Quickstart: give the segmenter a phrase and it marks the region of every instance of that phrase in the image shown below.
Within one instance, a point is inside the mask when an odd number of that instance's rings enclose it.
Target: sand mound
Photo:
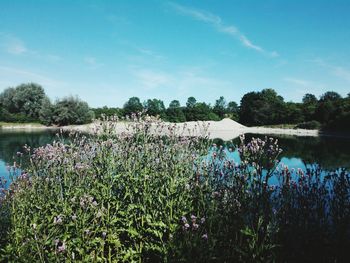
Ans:
[[[237,122],[231,119],[227,118],[224,119],[220,121],[214,122],[216,121],[211,121],[210,124],[210,130],[223,130],[230,131],[244,128],[246,127]]]

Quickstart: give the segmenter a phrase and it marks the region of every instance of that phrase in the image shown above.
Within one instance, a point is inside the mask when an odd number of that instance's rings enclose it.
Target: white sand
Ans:
[[[242,134],[248,133],[267,134],[293,135],[296,136],[319,136],[319,130],[291,129],[270,128],[262,127],[246,127],[230,119],[226,118],[220,121],[201,121],[195,122],[175,123],[164,123],[166,127],[160,128],[156,125],[151,125],[151,130],[155,133],[162,134],[166,134],[169,132],[167,128],[169,124],[174,127],[177,135],[194,136],[198,136],[207,134],[210,138],[220,138],[224,140],[230,140],[235,138]],[[93,133],[95,128],[100,126],[97,122],[92,124],[71,126],[62,127],[65,130],[72,130],[90,133]],[[120,122],[115,127],[117,133],[127,132],[128,123]]]

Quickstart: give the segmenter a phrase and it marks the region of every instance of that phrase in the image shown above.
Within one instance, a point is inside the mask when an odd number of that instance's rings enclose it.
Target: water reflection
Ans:
[[[18,161],[17,152],[23,152],[23,146],[26,145],[31,146],[29,147],[34,148],[45,145],[52,142],[53,140],[57,139],[56,134],[57,131],[50,130],[44,131],[32,131],[28,132],[22,131],[8,131],[0,129],[0,177],[4,177],[8,179],[8,172],[6,168],[7,165],[13,165],[14,161]],[[22,160],[24,163],[26,160],[24,157]]]
[[[291,168],[300,168],[304,169],[308,165],[319,164],[324,170],[333,170],[341,167],[349,169],[350,167],[350,138],[328,137],[307,137],[285,136],[280,136],[272,135],[268,137],[278,138],[279,144],[283,151],[280,156],[281,162],[287,165]],[[219,139],[214,139],[215,143],[229,147],[233,147],[240,143],[239,137],[233,140],[225,142]],[[251,140],[252,137],[259,138],[264,138],[266,135],[256,134],[246,134],[245,137],[247,142]]]

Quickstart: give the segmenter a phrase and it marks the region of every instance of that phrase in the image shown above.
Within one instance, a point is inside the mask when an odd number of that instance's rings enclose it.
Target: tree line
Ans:
[[[350,92],[345,98],[333,91],[328,91],[318,98],[312,94],[305,94],[301,103],[287,102],[274,89],[266,89],[256,92],[249,92],[242,97],[239,105],[233,101],[227,102],[223,96],[219,97],[213,105],[199,101],[194,97],[189,97],[184,106],[177,100],[172,100],[167,108],[162,100],[154,98],[142,102],[138,97],[130,97],[122,107],[103,107],[90,109],[89,105],[77,97],[67,97],[51,102],[41,85],[30,83],[20,85],[14,88],[7,88],[0,95],[0,121],[15,122],[40,122],[46,125],[57,125],[80,124],[91,122],[95,118],[99,118],[103,115],[108,116],[116,115],[120,117],[143,111],[150,115],[158,116],[164,120],[172,122],[199,121],[213,120],[217,121],[227,117],[248,126],[255,126],[285,124],[292,124],[296,127],[311,129],[321,128],[327,130],[350,131]]]
[[[41,86],[34,83],[30,83],[28,84],[22,84],[16,87],[6,88],[0,95],[0,121],[11,122],[39,122],[45,125],[58,125],[60,126],[72,124],[84,124],[92,121],[94,114],[87,103],[81,100],[77,97],[65,97],[61,99],[57,99],[54,103],[52,103]]]

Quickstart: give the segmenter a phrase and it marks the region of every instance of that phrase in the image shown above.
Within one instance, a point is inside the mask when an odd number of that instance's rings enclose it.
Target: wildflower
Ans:
[[[64,252],[66,249],[66,247],[65,242],[61,242],[61,244],[57,247],[57,251],[60,253]]]
[[[52,222],[56,225],[57,224],[62,224],[63,223],[63,219],[62,219],[61,215],[56,216],[58,217],[54,217],[54,222]]]

